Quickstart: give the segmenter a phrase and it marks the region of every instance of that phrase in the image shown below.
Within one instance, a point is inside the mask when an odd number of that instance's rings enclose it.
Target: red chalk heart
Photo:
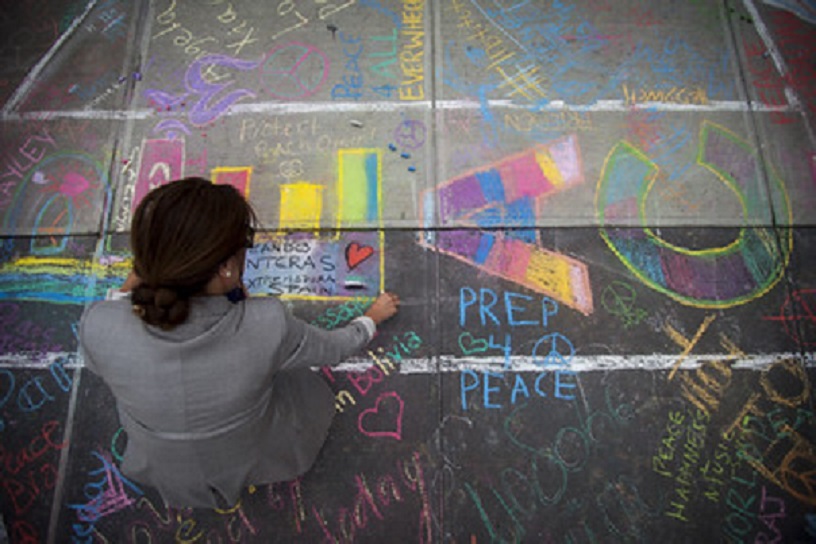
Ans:
[[[358,428],[364,435],[372,437],[386,437],[401,440],[401,434],[404,406],[404,402],[397,392],[391,391],[383,393],[376,399],[374,407],[362,411],[358,418]],[[381,404],[385,401],[388,405],[396,402],[398,407],[396,415],[394,417],[386,407],[380,412]],[[381,430],[384,429],[389,429],[389,427],[394,430]],[[369,430],[369,428],[373,428],[378,430]],[[395,421],[389,421],[393,417]]]
[[[369,258],[374,254],[374,248],[370,246],[362,245],[356,242],[353,242],[346,247],[345,253],[346,261],[350,271]]]

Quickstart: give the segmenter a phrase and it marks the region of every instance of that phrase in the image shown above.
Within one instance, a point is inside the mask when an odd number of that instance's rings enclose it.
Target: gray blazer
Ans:
[[[169,332],[145,324],[132,313],[130,300],[96,302],[85,311],[80,324],[80,346],[86,367],[100,376],[112,391],[128,439],[121,472],[135,480],[158,489],[168,506],[222,508],[235,504],[245,486],[293,479],[311,467],[324,441],[335,411],[333,393],[324,380],[307,367],[336,364],[364,346],[371,338],[364,323],[356,320],[340,330],[324,331],[295,318],[277,298],[251,298],[235,305],[222,296],[194,297],[188,321]],[[216,502],[216,491],[229,503]]]

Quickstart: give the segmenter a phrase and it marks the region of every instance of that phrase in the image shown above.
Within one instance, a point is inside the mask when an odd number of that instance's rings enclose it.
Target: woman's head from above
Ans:
[[[214,184],[203,178],[185,178],[154,189],[140,202],[134,213],[131,228],[131,246],[134,256],[134,270],[142,283],[131,292],[134,311],[147,323],[168,330],[185,321],[189,312],[189,298],[195,295],[222,294],[240,286],[246,249],[251,246],[257,220],[254,211],[244,197],[232,186]]]

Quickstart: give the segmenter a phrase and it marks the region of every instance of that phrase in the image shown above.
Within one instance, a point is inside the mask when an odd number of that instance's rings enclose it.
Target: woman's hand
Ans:
[[[397,313],[400,302],[399,297],[395,294],[386,292],[380,295],[368,309],[364,314],[366,316],[370,318],[378,325],[391,317]]]

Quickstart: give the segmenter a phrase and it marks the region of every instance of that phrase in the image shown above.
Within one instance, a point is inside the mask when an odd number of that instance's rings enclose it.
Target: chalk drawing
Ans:
[[[330,61],[324,52],[311,45],[295,42],[273,48],[267,55],[261,69],[261,89],[275,98],[286,100],[293,100],[305,98],[317,92],[325,82],[329,73]]]
[[[104,264],[81,259],[34,255],[19,258],[0,266],[0,300],[15,300],[48,302],[58,304],[84,304],[91,301],[104,299],[107,289],[120,287],[132,266],[130,258]]]
[[[338,154],[338,167],[337,190],[338,195],[337,228],[345,228],[365,226],[375,223],[381,226],[382,208],[381,180],[382,176],[381,166],[382,162],[380,149],[339,149]]]
[[[90,500],[83,504],[69,504],[68,507],[76,512],[76,519],[81,522],[93,524],[100,519],[132,506],[136,502],[126,493],[126,486],[137,496],[143,495],[143,491],[121,474],[118,468],[106,454],[100,454],[97,450],[90,453],[101,462],[102,467],[88,472],[89,475],[96,476],[102,475],[101,481],[86,484],[83,488],[84,494]],[[92,489],[96,489],[96,492],[88,492]],[[75,530],[78,525],[74,525]]]
[[[280,186],[279,227],[281,231],[291,228],[319,229],[322,215],[324,186],[319,184],[303,182],[284,184]]]
[[[415,150],[423,146],[427,138],[427,127],[423,121],[412,119],[406,119],[400,123],[394,131],[394,137],[399,147],[411,150]]]
[[[816,347],[816,301],[816,289],[803,289],[793,291],[783,304],[778,316],[764,316],[763,320],[780,322],[788,336],[801,346],[809,348]]]
[[[404,401],[396,391],[383,392],[378,396],[373,407],[363,410],[358,417],[358,428],[362,434],[375,438],[392,438],[398,440],[402,440],[402,425],[404,409]],[[389,407],[396,403],[396,411]]]
[[[356,242],[352,242],[346,246],[345,253],[346,262],[349,270],[352,270],[371,257],[375,252],[374,248],[370,246],[362,245]]]
[[[191,123],[197,126],[205,125],[212,122],[219,117],[234,104],[244,98],[254,98],[256,94],[246,89],[237,89],[227,93],[218,99],[219,93],[226,90],[234,81],[229,81],[225,83],[212,83],[205,78],[206,69],[212,66],[224,66],[244,71],[255,69],[260,65],[260,61],[248,61],[235,58],[225,55],[216,54],[203,57],[194,61],[190,66],[185,76],[185,85],[188,91],[199,96],[199,100],[193,104],[189,112],[188,117]]]
[[[213,183],[231,185],[241,193],[245,198],[249,198],[252,167],[216,167],[211,172],[211,178]]]
[[[479,230],[441,231],[419,241],[420,245],[453,257],[485,271],[551,297],[587,315],[593,312],[592,294],[586,265],[579,261],[538,246],[538,233],[533,229],[540,204],[551,195],[582,184],[584,179],[577,136],[569,135],[504,159],[492,165],[468,172],[421,194],[421,225],[431,228],[436,213],[442,225],[489,227],[531,227],[503,232],[488,232]]]
[[[134,210],[149,191],[167,183],[184,177],[184,170],[185,140],[180,139],[144,139],[142,147],[134,196],[132,202],[132,210]]]
[[[705,120],[701,125],[697,162],[715,175],[739,199],[743,212],[743,225],[736,240],[725,246],[695,250],[674,245],[661,238],[646,225],[645,202],[658,177],[659,167],[639,149],[624,141],[617,144],[606,158],[596,192],[596,205],[603,239],[625,266],[646,285],[684,304],[704,308],[727,308],[752,301],[768,292],[780,280],[789,260],[793,241],[789,229],[776,232],[769,228],[747,226],[748,220],[756,216],[766,197],[758,191],[764,186],[756,153],[746,141],[724,127]],[[770,169],[772,195],[788,225],[792,224],[791,205],[782,180]],[[617,218],[639,217],[643,226],[636,228],[614,228],[606,225]]]
[[[605,310],[609,313],[618,317],[626,329],[639,323],[648,316],[646,310],[634,306],[637,298],[637,294],[633,287],[627,283],[617,280],[605,287],[601,295],[601,302]]]
[[[103,194],[102,199],[111,197],[108,177],[103,166],[91,156],[84,153],[70,152],[58,152],[44,158],[36,167],[29,170],[17,186],[8,208],[9,212],[3,219],[3,232],[9,232],[19,225],[21,214],[38,206],[34,204],[22,202],[29,197],[28,187],[38,187],[38,194],[45,197],[37,212],[31,234],[30,250],[34,255],[51,255],[60,253],[64,250],[74,227],[75,212],[78,205],[85,205],[89,208],[98,202],[96,198],[90,197],[84,193],[91,189],[101,189]],[[52,188],[42,186],[42,180],[62,180]],[[37,234],[48,234],[53,236],[38,239]]]
[[[291,180],[293,178],[297,178],[303,175],[303,162],[299,159],[294,159],[290,160],[285,160],[280,162],[279,169],[280,175],[287,180]]]
[[[279,296],[284,299],[340,301],[374,297],[385,289],[385,245],[382,221],[382,166],[381,149],[343,148],[337,151],[337,168],[336,201],[325,202],[326,186],[308,181],[285,183],[280,186],[278,232],[261,234],[255,247],[248,251],[245,282],[251,294]],[[331,212],[335,214],[337,231],[327,236],[314,235]],[[347,232],[374,224],[378,230]]]

